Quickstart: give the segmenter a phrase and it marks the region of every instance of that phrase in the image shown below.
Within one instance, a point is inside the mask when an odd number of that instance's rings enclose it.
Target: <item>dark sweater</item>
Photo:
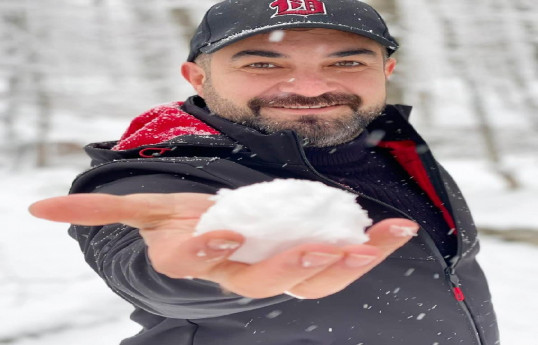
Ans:
[[[447,259],[456,253],[457,239],[455,235],[449,235],[450,230],[448,224],[444,221],[441,211],[434,206],[426,194],[392,157],[385,149],[370,145],[367,141],[367,134],[365,133],[349,143],[329,148],[306,148],[305,151],[308,159],[317,170],[331,179],[352,188],[356,191],[379,200],[399,209],[407,214],[429,232],[437,244],[443,256]]]

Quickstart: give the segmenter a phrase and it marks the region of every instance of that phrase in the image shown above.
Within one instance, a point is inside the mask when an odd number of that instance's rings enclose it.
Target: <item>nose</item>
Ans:
[[[297,70],[289,74],[284,81],[279,84],[279,91],[285,93],[291,93],[301,95],[307,97],[316,97],[329,92],[333,92],[337,89],[336,85],[327,78],[322,72],[313,70]]]

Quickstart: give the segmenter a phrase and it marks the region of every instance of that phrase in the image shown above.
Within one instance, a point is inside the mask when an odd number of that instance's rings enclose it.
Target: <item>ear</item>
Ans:
[[[202,67],[192,62],[185,62],[181,67],[181,72],[183,76],[193,87],[199,96],[203,97],[203,85],[205,81],[206,77],[205,72]]]
[[[387,79],[391,76],[396,66],[397,61],[393,58],[388,58],[385,63],[385,75]]]

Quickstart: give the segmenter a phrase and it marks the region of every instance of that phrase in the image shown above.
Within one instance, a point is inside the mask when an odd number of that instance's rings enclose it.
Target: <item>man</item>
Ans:
[[[44,201],[31,206],[36,216],[74,223],[69,232],[80,244],[86,260],[113,290],[136,307],[131,319],[141,323],[143,330],[122,344],[281,344],[498,344],[498,331],[486,281],[474,258],[479,250],[474,225],[459,190],[445,171],[436,163],[427,146],[407,121],[410,107],[386,105],[386,82],[397,64],[391,56],[399,47],[380,16],[372,7],[355,0],[284,1],[264,0],[224,1],[214,6],[207,13],[192,40],[188,60],[182,67],[182,74],[199,95],[177,103],[160,106],[136,118],[119,142],[93,144],[87,148],[95,167],[77,178],[71,192],[77,194]],[[318,181],[353,192],[374,221],[368,244],[338,247],[320,242],[302,245],[252,265],[226,260],[245,240],[230,228],[193,237],[198,218],[214,203],[208,198],[221,188],[235,188],[276,178],[298,178]],[[396,236],[393,230],[412,230]]]

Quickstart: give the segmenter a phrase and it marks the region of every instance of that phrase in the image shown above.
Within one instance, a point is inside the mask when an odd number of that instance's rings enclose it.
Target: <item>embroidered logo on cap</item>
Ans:
[[[280,16],[285,15],[304,15],[323,14],[327,14],[326,8],[324,3],[320,0],[276,0],[270,4],[270,8],[276,8],[277,12],[272,17]]]

